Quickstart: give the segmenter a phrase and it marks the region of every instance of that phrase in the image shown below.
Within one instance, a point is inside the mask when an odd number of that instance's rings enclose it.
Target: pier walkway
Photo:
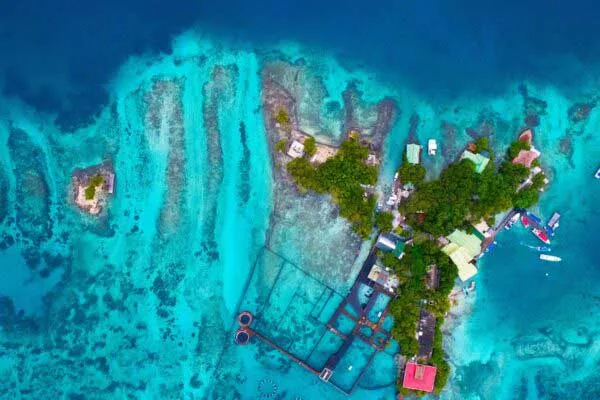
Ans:
[[[290,341],[280,340],[281,332],[274,330],[275,340],[264,333],[262,329],[270,329],[274,325],[263,324],[265,305],[270,303],[275,290],[273,285],[266,294],[266,300],[262,307],[257,307],[255,316],[246,310],[242,311],[238,317],[239,328],[234,334],[235,342],[239,345],[246,345],[254,337],[311,373],[318,376],[322,380],[330,383],[339,390],[346,394],[352,393],[378,353],[383,352],[391,338],[391,333],[382,326],[388,314],[388,302],[395,294],[382,285],[369,279],[369,273],[378,258],[374,247],[367,257],[346,297],[339,296],[334,289],[324,285],[324,291],[319,295],[314,297],[314,305],[307,316],[312,324],[322,323],[323,330],[312,330],[313,338],[310,351],[299,351],[295,344],[296,340],[292,336]],[[353,360],[357,350],[363,357],[358,368],[351,372],[351,366],[339,370],[339,362]],[[321,314],[334,295],[342,299],[335,309],[329,318],[324,320]],[[339,342],[334,348],[324,351],[319,345],[328,334],[338,338]],[[282,269],[274,275],[274,284],[281,279]],[[297,288],[290,297],[290,306],[296,296]],[[340,374],[339,379],[330,380],[335,371],[336,376]],[[376,306],[382,307],[376,318],[372,314],[378,312]],[[282,315],[288,315],[287,306]],[[251,321],[258,321],[258,325]]]
[[[329,358],[326,364],[326,368],[333,370],[347,351],[356,336],[357,337],[378,351],[383,351],[387,343],[391,337],[391,333],[381,327],[387,315],[387,307],[376,322],[369,321],[368,314],[375,305],[380,295],[394,296],[386,288],[379,284],[370,280],[368,275],[377,258],[375,249],[373,249],[365,261],[348,295],[339,305],[327,323],[328,328],[339,336],[345,339],[341,348]],[[342,315],[349,318],[354,322],[354,327],[349,335],[344,335],[335,328],[337,322]],[[373,292],[365,305],[361,304],[359,297],[359,292],[362,285],[372,288]],[[372,330],[368,336],[361,331],[365,326]],[[355,316],[346,310],[347,305],[351,306],[355,313]],[[375,339],[376,337],[380,340],[378,344]]]
[[[490,236],[484,239],[481,246],[482,252],[481,254],[484,254],[484,252],[495,240],[497,234],[503,230],[514,216],[519,213],[525,212],[525,210],[518,209],[514,208],[508,212],[502,220],[493,228],[489,229]]]

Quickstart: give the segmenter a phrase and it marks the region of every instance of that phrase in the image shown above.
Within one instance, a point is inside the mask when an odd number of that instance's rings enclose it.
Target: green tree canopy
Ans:
[[[390,232],[393,228],[393,214],[389,212],[378,212],[375,217],[375,225],[383,232]]]
[[[337,153],[322,164],[315,168],[304,158],[298,158],[291,161],[287,164],[287,170],[296,183],[303,188],[320,193],[330,193],[340,208],[340,215],[351,221],[356,232],[365,238],[371,233],[373,224],[373,217],[376,201],[373,195],[365,196],[361,185],[374,185],[377,180],[377,168],[373,166],[368,166],[364,163],[368,155],[368,149],[354,139],[347,139],[340,147]]]
[[[519,140],[514,140],[516,141],[512,142],[507,151],[507,160],[511,161],[518,156],[519,152],[522,150],[530,150],[530,145],[526,142]]]
[[[410,164],[407,160],[406,153],[403,153],[403,158],[402,163],[398,170],[398,175],[401,182],[406,183],[412,183],[416,185],[420,183],[424,180],[426,174],[426,170],[422,165],[418,164]]]
[[[304,142],[304,149],[306,156],[310,158],[311,157],[316,153],[316,140],[312,137],[308,137]]]
[[[539,194],[538,190],[532,187],[528,187],[515,194],[513,202],[514,202],[515,207],[524,208],[528,208],[536,204],[539,200]]]

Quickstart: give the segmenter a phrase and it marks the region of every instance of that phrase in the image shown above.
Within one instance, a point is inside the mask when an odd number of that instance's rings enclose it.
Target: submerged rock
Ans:
[[[536,98],[530,95],[528,89],[526,85],[523,84],[519,86],[519,91],[523,99],[523,108],[524,120],[528,128],[533,128],[538,126],[540,122],[540,116],[543,116],[547,114],[547,102],[541,99]]]
[[[593,102],[589,103],[579,103],[575,104],[568,109],[569,120],[575,123],[580,122],[588,118],[588,117],[591,112],[597,105]]]

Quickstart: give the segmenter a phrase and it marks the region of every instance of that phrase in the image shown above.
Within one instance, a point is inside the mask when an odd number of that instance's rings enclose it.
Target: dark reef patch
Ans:
[[[211,78],[203,87],[203,117],[207,140],[207,158],[208,164],[207,168],[206,189],[210,195],[215,196],[218,192],[223,179],[223,150],[221,146],[221,134],[219,124],[219,117],[220,113],[228,111],[224,107],[228,98],[234,93],[237,74],[237,68],[232,65],[228,66],[216,66],[211,74]],[[212,238],[215,230],[217,211],[217,200],[214,196],[209,203],[209,210],[206,212],[204,226],[206,237]]]
[[[596,102],[590,102],[588,103],[577,103],[570,107],[568,111],[569,119],[571,122],[576,123],[586,120],[591,112],[596,106]]]
[[[240,134],[240,138],[242,146],[242,160],[240,161],[239,168],[240,180],[239,191],[240,207],[242,207],[248,202],[250,195],[250,150],[247,143],[247,135],[246,128],[244,122],[240,122],[239,130]]]
[[[9,189],[8,180],[5,173],[5,167],[2,165],[0,165],[0,223],[2,223],[6,217],[8,212],[8,191]]]
[[[48,185],[46,176],[47,170],[45,156],[41,150],[29,137],[26,132],[18,129],[11,129],[8,142],[9,149],[14,165],[14,174],[16,178],[16,224],[25,237],[31,240],[33,245],[37,247],[51,236],[52,222],[50,215],[50,189]]]
[[[523,99],[523,112],[525,125],[529,128],[533,128],[538,126],[540,122],[540,117],[546,115],[547,111],[547,102],[541,99],[536,98],[530,95],[527,87],[525,84],[521,84],[518,89]]]

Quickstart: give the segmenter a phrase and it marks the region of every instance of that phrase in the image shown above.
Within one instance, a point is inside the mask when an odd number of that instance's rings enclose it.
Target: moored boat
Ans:
[[[530,224],[529,220],[526,215],[521,215],[521,222],[525,228],[528,228]]]
[[[538,239],[547,244],[550,244],[550,241],[546,232],[540,229],[536,228],[535,227],[532,231],[532,232]]]
[[[504,229],[508,230],[513,226],[515,222],[519,220],[520,214],[521,213],[515,213],[506,224],[504,227]]]
[[[547,226],[552,227],[550,228],[555,229],[559,227],[559,221],[561,216],[558,212],[554,212],[547,224]]]
[[[429,139],[428,142],[428,154],[431,156],[435,156],[437,151],[437,143],[435,139]]]
[[[485,254],[486,253],[493,249],[497,244],[496,240],[495,242],[494,240],[493,242],[489,244],[485,250]]]
[[[535,250],[539,252],[551,252],[551,248],[548,246],[539,246],[525,245],[529,248],[533,250]]]
[[[541,218],[532,213],[530,213],[528,212],[527,214],[530,219],[538,223],[538,224],[542,224],[542,222]]]
[[[544,254],[540,254],[539,258],[542,260],[553,262],[559,262],[563,260],[560,257],[552,255]]]

